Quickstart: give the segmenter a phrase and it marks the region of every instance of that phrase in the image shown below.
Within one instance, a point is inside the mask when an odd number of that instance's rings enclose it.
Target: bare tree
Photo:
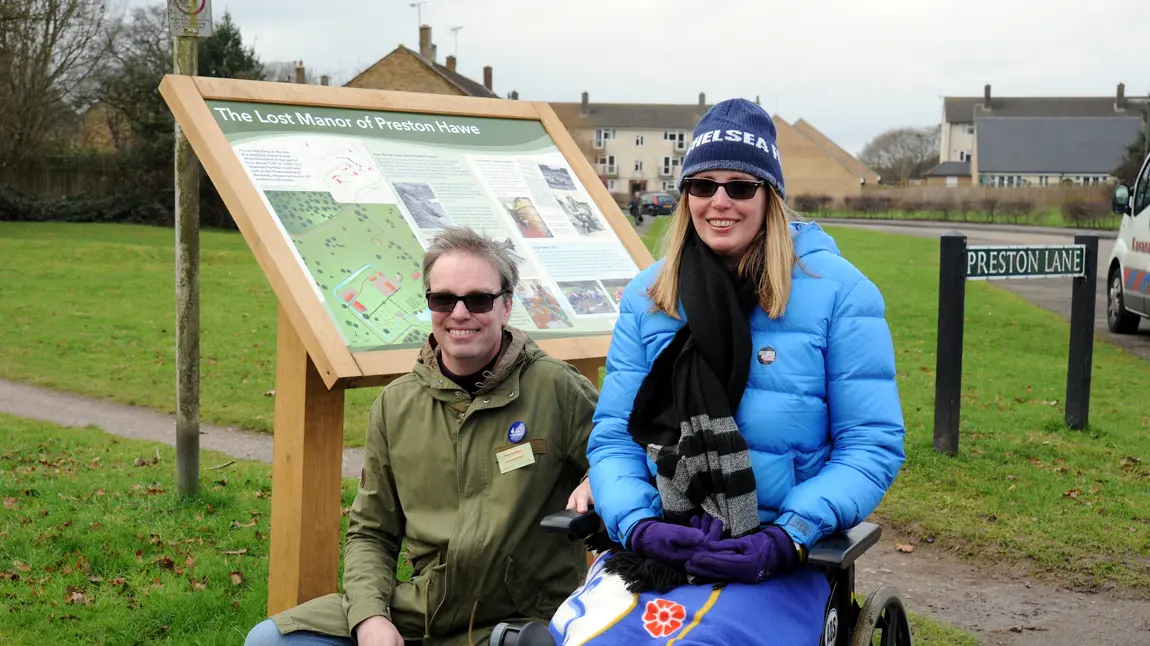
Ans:
[[[0,69],[6,70],[0,77],[0,133],[0,165],[14,162],[37,151],[59,133],[61,128],[75,119],[77,109],[90,100],[94,86],[92,75],[105,54],[107,41],[102,37],[108,15],[102,0],[4,0],[0,5]]]
[[[939,126],[920,128],[905,127],[892,129],[882,133],[866,144],[859,157],[862,162],[879,172],[885,183],[904,185],[908,179],[924,172],[937,163],[939,156],[939,147],[940,133]]]

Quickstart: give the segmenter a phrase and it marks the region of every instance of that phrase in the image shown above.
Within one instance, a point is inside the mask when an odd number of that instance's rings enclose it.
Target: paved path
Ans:
[[[0,380],[0,411],[22,417],[37,419],[71,427],[97,426],[110,433],[129,438],[157,442],[175,446],[175,416],[150,409],[44,389],[24,384]],[[223,452],[236,458],[271,463],[273,454],[273,440],[272,435],[201,423],[201,449]],[[363,463],[363,448],[344,448],[343,475],[347,477],[358,477]]]

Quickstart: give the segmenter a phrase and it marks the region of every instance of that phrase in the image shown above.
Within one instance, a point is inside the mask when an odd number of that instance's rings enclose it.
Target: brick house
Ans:
[[[491,66],[483,66],[483,83],[474,81],[458,72],[456,57],[448,55],[443,65],[437,61],[437,46],[433,43],[430,26],[423,24],[420,28],[420,52],[415,52],[402,44],[346,83],[346,87],[417,92],[491,98],[500,98],[493,91],[493,71]]]
[[[695,126],[709,107],[703,92],[695,104],[591,103],[588,92],[583,92],[581,102],[550,102],[551,106],[591,163],[604,178],[609,191],[622,203],[636,191],[671,191],[677,187],[682,163]],[[849,196],[859,196],[864,183],[878,183],[878,176],[808,123],[800,120],[793,126],[776,115],[777,140],[789,196],[827,195],[838,201]]]

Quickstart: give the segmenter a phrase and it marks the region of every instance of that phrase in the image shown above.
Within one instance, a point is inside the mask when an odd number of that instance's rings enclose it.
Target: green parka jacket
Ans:
[[[429,338],[413,371],[386,386],[372,407],[366,438],[365,461],[357,496],[350,512],[344,552],[343,594],[331,594],[308,602],[272,617],[282,633],[303,629],[351,638],[356,624],[373,615],[389,616],[403,637],[431,645],[485,644],[495,623],[508,620],[547,620],[587,574],[586,551],[562,535],[543,532],[538,523],[545,515],[561,511],[587,469],[586,446],[599,393],[574,367],[546,355],[522,330],[506,328],[501,353],[486,384],[473,397],[442,374],[438,366],[434,338]],[[502,473],[497,454],[514,447],[530,447],[534,462]],[[396,566],[401,547],[414,567],[410,581],[396,581]],[[520,426],[525,426],[525,436],[514,437]]]

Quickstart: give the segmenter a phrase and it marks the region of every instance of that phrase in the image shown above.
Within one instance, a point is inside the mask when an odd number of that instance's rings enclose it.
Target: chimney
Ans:
[[[484,66],[483,71],[483,83],[485,88],[492,90],[493,86],[492,81],[492,77],[493,71],[491,66]]]
[[[701,92],[699,94],[699,101],[698,108],[700,113],[705,112],[706,108],[706,104],[705,93]]]
[[[986,84],[984,88],[984,96],[983,107],[986,111],[991,109],[991,84]]]
[[[320,81],[321,85],[325,86],[329,85],[330,80],[328,75],[322,75]]]
[[[514,90],[510,92],[509,98],[512,100],[518,100],[519,96],[517,91]]]
[[[434,56],[431,41],[431,28],[427,25],[420,25],[419,54],[424,57],[430,59]]]
[[[437,45],[433,43],[431,45],[430,60],[433,62],[437,62]]]
[[[1125,87],[1124,83],[1120,83],[1117,85],[1115,109],[1122,112],[1125,108]]]
[[[302,60],[297,62],[296,71],[296,78],[295,82],[298,84],[304,84],[306,81],[305,68]]]
[[[452,55],[448,55],[446,58],[446,66],[448,70],[454,72],[456,69],[456,58]]]
[[[582,98],[581,115],[589,115],[589,95],[587,91],[582,92]]]

